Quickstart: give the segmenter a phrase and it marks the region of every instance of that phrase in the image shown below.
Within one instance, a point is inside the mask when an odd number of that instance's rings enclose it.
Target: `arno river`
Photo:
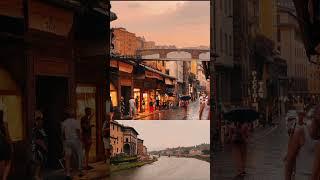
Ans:
[[[137,168],[116,172],[111,174],[110,180],[210,180],[210,163],[203,161],[191,158],[161,157],[156,162]]]

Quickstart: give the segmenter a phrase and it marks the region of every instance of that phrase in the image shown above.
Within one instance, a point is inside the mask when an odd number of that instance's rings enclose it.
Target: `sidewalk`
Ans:
[[[86,176],[80,177],[79,178],[76,174],[73,178],[73,180],[96,180],[100,179],[105,178],[109,175],[110,167],[104,162],[99,162],[95,163],[89,165],[95,168],[92,168],[94,169],[88,171],[84,171],[85,175]],[[65,178],[64,171],[65,170],[62,169],[58,170],[48,173],[44,179],[47,180],[52,180],[63,179]]]

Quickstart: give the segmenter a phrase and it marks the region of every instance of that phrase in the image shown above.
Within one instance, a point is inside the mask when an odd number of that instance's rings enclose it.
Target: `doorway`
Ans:
[[[61,168],[59,161],[63,156],[63,147],[61,133],[61,122],[64,118],[64,109],[68,102],[68,79],[64,77],[42,76],[37,76],[36,81],[36,108],[43,113],[44,123],[44,128],[48,136],[48,151],[47,168],[54,169]]]
[[[129,115],[129,101],[131,97],[131,86],[121,86],[121,95],[124,99],[125,106],[124,115]]]

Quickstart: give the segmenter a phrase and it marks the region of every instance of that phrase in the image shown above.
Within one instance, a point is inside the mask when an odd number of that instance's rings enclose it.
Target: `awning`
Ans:
[[[145,76],[148,78],[153,78],[163,81],[163,77],[161,77],[161,75],[151,71],[145,71]]]
[[[165,84],[168,85],[174,85],[174,80],[169,78],[165,78]]]
[[[160,75],[163,77],[171,78],[172,79],[177,79],[175,77],[171,76],[161,72],[161,71],[156,70],[152,68],[142,64],[139,65],[147,70]]]

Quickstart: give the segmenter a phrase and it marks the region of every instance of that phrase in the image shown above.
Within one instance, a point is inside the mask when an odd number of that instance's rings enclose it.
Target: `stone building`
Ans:
[[[132,127],[128,127],[124,126],[123,129],[123,134],[124,144],[123,149],[124,153],[131,156],[136,155],[137,155],[137,153],[138,147],[137,149],[138,143],[138,137],[137,139],[138,132]]]
[[[124,152],[123,148],[124,146],[124,137],[123,126],[117,122],[115,121],[111,121],[110,124],[110,136],[111,152],[111,156],[115,156],[116,155]]]
[[[144,141],[143,140],[138,138],[138,139],[137,143],[138,141],[137,146],[137,155],[144,155],[144,147],[143,143]]]
[[[279,2],[278,7],[278,21],[277,44],[277,48],[283,58],[287,61],[288,69],[287,68],[288,73],[289,87],[288,91],[289,98],[292,103],[301,103],[308,100],[310,102],[314,101],[319,95],[320,89],[320,81],[318,77],[319,75],[319,67],[309,62],[305,51],[302,37],[295,10],[292,1],[284,0]]]
[[[114,28],[113,27],[115,39],[114,37],[115,52],[122,55],[136,55],[136,50],[140,48],[141,49],[142,44],[139,40],[134,33],[129,32],[124,28]]]

